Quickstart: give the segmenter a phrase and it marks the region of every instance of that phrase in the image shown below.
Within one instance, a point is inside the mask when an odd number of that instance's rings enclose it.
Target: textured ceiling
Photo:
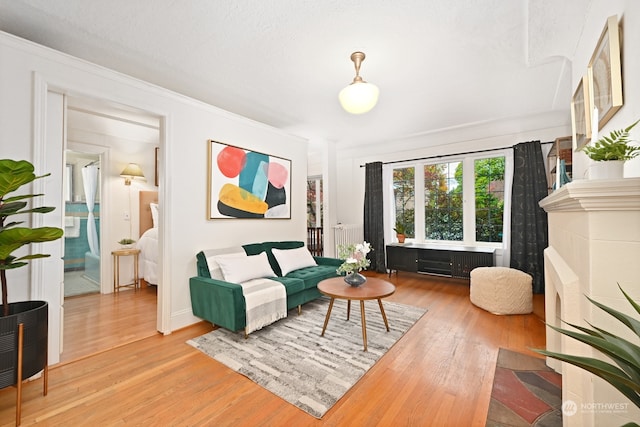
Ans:
[[[140,0],[0,0],[0,30],[16,35],[161,86],[301,136],[331,140],[350,145],[394,140],[412,135],[511,118],[516,118],[556,111],[568,111],[570,96],[570,62],[591,0]],[[354,67],[348,56],[357,49],[366,52],[360,75],[380,88],[380,102],[369,114],[355,116],[342,111],[336,94],[354,78]]]

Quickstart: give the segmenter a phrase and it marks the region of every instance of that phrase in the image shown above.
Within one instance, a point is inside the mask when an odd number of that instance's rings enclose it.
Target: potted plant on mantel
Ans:
[[[640,122],[639,120],[624,129],[612,131],[608,136],[604,136],[592,145],[586,146],[582,149],[588,157],[596,162],[590,168],[589,178],[594,179],[618,179],[623,177],[624,162],[632,159],[640,155],[640,147],[628,144],[634,140],[630,139],[629,131]]]
[[[0,159],[0,276],[2,295],[2,305],[0,311],[0,341],[4,343],[0,350],[0,388],[17,384],[18,394],[16,413],[17,424],[20,423],[21,382],[41,371],[45,371],[44,392],[46,396],[47,379],[46,381],[48,326],[48,306],[46,301],[26,301],[9,303],[6,270],[18,268],[26,266],[29,260],[51,256],[46,254],[13,255],[17,250],[28,244],[52,241],[61,238],[64,230],[54,227],[41,227],[33,228],[21,226],[25,221],[6,221],[15,215],[45,213],[53,211],[55,207],[37,207],[27,208],[27,201],[43,194],[30,194],[6,196],[23,186],[51,174],[35,176],[33,165],[27,161],[16,161],[9,159]]]

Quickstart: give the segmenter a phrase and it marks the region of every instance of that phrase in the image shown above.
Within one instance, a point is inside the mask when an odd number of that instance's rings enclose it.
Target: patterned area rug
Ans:
[[[486,426],[496,427],[501,426],[523,427],[527,426],[548,427],[562,426],[562,415],[561,376],[546,366],[544,359],[533,357],[501,348],[499,351]]]
[[[426,309],[389,302],[382,300],[391,330],[387,332],[376,300],[365,302],[368,351],[364,353],[359,302],[352,302],[350,320],[346,320],[346,301],[336,299],[324,337],[320,337],[329,302],[327,298],[321,298],[304,305],[300,317],[295,309],[288,312],[288,317],[249,335],[247,340],[241,332],[234,333],[221,328],[186,342],[211,357],[250,379],[271,392],[315,417],[320,418],[403,336],[412,325],[426,313]]]

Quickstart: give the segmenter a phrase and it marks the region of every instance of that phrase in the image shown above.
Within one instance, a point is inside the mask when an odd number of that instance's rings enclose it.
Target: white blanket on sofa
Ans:
[[[248,334],[287,316],[287,308],[285,287],[280,283],[269,279],[259,278],[247,281],[239,284],[242,288],[246,306],[246,333]]]

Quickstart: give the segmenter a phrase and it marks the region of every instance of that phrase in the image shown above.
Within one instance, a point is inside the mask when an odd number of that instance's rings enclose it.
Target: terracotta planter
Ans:
[[[403,234],[397,234],[398,242],[400,243],[404,243],[405,241],[406,236]]]

